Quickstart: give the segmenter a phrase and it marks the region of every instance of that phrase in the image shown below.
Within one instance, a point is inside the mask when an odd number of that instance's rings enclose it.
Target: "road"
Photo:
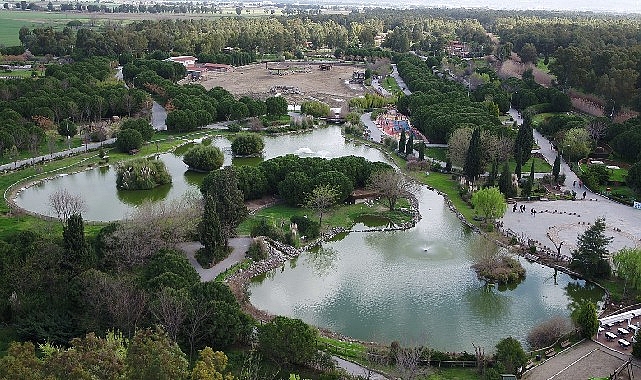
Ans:
[[[411,95],[411,91],[407,88],[407,86],[403,80],[400,76],[397,70],[397,66],[396,64],[392,64],[392,71],[391,75],[396,81],[399,86],[403,91],[404,94],[408,96]]]
[[[333,359],[339,367],[343,368],[346,371],[353,376],[360,376],[366,379],[375,380],[387,380],[387,378],[379,373],[361,366],[360,365],[343,359],[335,356],[332,356]]]
[[[253,239],[248,237],[238,237],[229,240],[229,244],[233,249],[232,253],[227,258],[216,264],[211,268],[203,268],[197,261],[195,257],[195,253],[204,246],[199,242],[186,242],[178,244],[178,248],[185,253],[190,263],[198,273],[202,282],[208,282],[214,280],[218,275],[234,265],[242,261]]]

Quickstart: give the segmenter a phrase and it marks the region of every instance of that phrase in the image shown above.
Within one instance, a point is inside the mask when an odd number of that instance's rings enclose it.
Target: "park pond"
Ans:
[[[192,144],[188,143],[172,153],[163,153],[158,156],[165,164],[172,177],[172,183],[149,190],[138,190],[134,191],[120,190],[116,189],[116,170],[112,165],[91,169],[71,175],[63,175],[38,182],[18,193],[14,200],[19,207],[38,214],[52,217],[56,216],[49,204],[49,196],[60,189],[67,189],[70,193],[80,195],[84,200],[87,206],[83,214],[84,219],[90,221],[116,221],[133,212],[136,206],[148,201],[170,200],[179,198],[188,192],[196,192],[205,174],[190,171],[182,161],[182,156]],[[366,146],[346,142],[339,127],[327,127],[309,132],[265,137],[265,150],[262,158],[232,158],[231,149],[231,141],[221,136],[213,136],[211,144],[221,148],[225,155],[224,165],[256,164],[262,160],[289,154],[295,154],[306,157],[317,157],[332,158],[350,155],[361,156],[371,161],[387,161],[382,153]]]
[[[483,346],[488,352],[500,338],[511,335],[524,342],[528,331],[534,326],[556,315],[570,316],[570,305],[581,299],[600,300],[603,293],[596,287],[544,266],[523,262],[527,272],[525,280],[511,289],[499,289],[484,286],[471,268],[475,252],[498,249],[494,245],[465,227],[448,208],[442,196],[422,186],[418,197],[422,218],[416,226],[405,231],[369,232],[354,232],[342,234],[276,269],[258,278],[248,286],[253,305],[272,313],[301,318],[306,322],[359,339],[389,343],[394,340],[417,344],[426,344],[441,350],[473,352],[472,343]],[[50,194],[62,187],[83,196],[89,209],[82,215],[88,220],[103,221],[119,220],[145,200],[175,199],[190,191],[196,191],[204,175],[188,172],[180,156],[184,148],[175,153],[166,153],[159,156],[166,164],[173,178],[173,184],[146,192],[117,191],[115,184],[115,170],[109,167],[93,169],[44,181],[21,191],[14,200],[19,206],[36,213],[53,216],[47,200]],[[376,149],[345,142],[338,127],[330,127],[306,133],[265,138],[265,159],[290,153],[306,156],[336,157],[356,154],[375,161],[387,161],[384,155]],[[231,160],[230,141],[223,137],[214,137],[211,142],[225,151],[225,164],[256,163],[256,159]],[[353,230],[368,230],[367,225],[381,221],[363,220]]]

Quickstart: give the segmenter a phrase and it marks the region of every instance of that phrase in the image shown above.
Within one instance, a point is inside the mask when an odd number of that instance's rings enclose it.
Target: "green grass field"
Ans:
[[[429,147],[425,149],[425,156],[428,157],[441,161],[445,162],[447,159],[447,149],[445,148],[439,148]]]
[[[382,82],[380,82],[381,86],[385,89],[392,94],[394,94],[397,92],[401,90],[398,84],[394,78],[390,76],[387,76]]]
[[[543,159],[535,157],[533,157],[525,163],[522,167],[522,175],[528,175],[530,171],[532,161],[534,160],[534,169],[536,173],[551,173],[553,167]],[[510,172],[514,173],[516,167],[516,163],[513,158],[509,162]],[[503,165],[499,165],[499,175],[501,170],[502,166]]]

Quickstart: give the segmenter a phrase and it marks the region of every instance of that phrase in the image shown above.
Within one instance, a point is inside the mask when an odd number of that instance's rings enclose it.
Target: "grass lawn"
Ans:
[[[473,221],[473,216],[475,215],[475,211],[460,197],[458,183],[454,180],[451,179],[451,174],[447,174],[435,172],[432,172],[428,175],[422,172],[416,172],[409,174],[411,175],[422,183],[426,184],[446,194],[458,211],[462,213],[469,222],[478,223]]]
[[[430,157],[437,160],[445,162],[447,159],[446,154],[447,156],[447,148],[439,148],[429,147],[425,149],[425,155],[426,157]]]
[[[556,113],[541,113],[533,116],[532,121],[532,126],[535,130],[538,125],[546,120],[550,117],[551,117],[558,114]]]
[[[544,64],[544,59],[539,59],[536,64],[536,67],[540,70],[545,73],[549,73],[549,65],[555,61],[555,58],[553,57],[549,57],[549,60],[547,65]]]
[[[536,173],[550,173],[552,170],[552,166],[543,159],[534,157],[529,160],[523,165],[521,170],[523,175],[529,175],[532,160],[534,160],[534,169]],[[510,172],[514,173],[516,167],[516,163],[513,158],[509,162]],[[502,169],[502,165],[499,165],[499,175]]]
[[[331,354],[340,356],[344,358],[362,360],[366,353],[366,347],[359,343],[355,343],[338,340],[325,337],[321,336],[318,342],[319,349],[323,350]]]
[[[394,78],[390,76],[386,76],[384,80],[380,82],[381,86],[391,93],[392,94],[393,94],[401,90],[398,84]]]

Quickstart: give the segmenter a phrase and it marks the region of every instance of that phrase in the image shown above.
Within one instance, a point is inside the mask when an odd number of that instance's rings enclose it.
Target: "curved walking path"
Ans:
[[[248,237],[238,237],[229,240],[229,245],[233,249],[231,254],[226,258],[210,268],[203,268],[198,262],[195,257],[195,253],[204,246],[199,242],[186,242],[178,244],[177,248],[184,252],[190,263],[198,273],[202,282],[206,282],[213,281],[218,275],[234,265],[242,261],[253,239]]]

